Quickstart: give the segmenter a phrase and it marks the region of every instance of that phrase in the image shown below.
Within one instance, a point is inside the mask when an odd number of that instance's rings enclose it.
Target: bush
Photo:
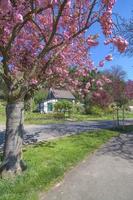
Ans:
[[[68,101],[64,100],[63,101],[59,101],[54,104],[54,110],[55,112],[64,113],[65,115],[66,112],[70,113],[72,109],[72,103]]]
[[[65,118],[65,114],[63,113],[46,113],[48,114],[41,113],[43,114],[39,113],[27,112],[25,112],[25,119],[26,121],[37,120],[35,121],[40,120],[45,120],[60,119],[64,119]]]
[[[53,113],[53,118],[58,119],[64,119],[65,118],[65,114],[60,112],[60,114],[58,111],[57,113]]]
[[[84,104],[82,104],[79,102],[77,103],[75,103],[73,107],[73,111],[76,115],[76,113],[84,114],[85,113]]]
[[[91,109],[91,114],[98,115],[98,116],[102,116],[104,113],[103,109],[97,106],[92,106]]]

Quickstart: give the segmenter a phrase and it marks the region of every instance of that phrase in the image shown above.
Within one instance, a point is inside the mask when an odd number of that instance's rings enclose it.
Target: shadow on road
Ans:
[[[98,153],[98,155],[101,155],[110,154],[114,156],[123,158],[133,162],[133,132],[131,133],[121,134],[121,135],[112,139],[111,141],[104,145]]]
[[[89,121],[87,122],[70,122],[61,124],[57,124],[37,125],[33,125],[25,126],[24,137],[24,144],[34,144],[41,141],[45,141],[49,139],[64,136],[70,134],[68,135],[77,134],[82,132],[89,131],[103,129],[111,129],[115,125],[113,121]],[[112,140],[107,146],[105,144],[105,146],[101,152],[101,153],[105,153],[109,152],[116,156],[119,155],[128,159],[133,159],[133,134],[129,133],[131,134],[122,134],[118,137],[113,139]],[[0,150],[1,152],[3,148],[4,138],[4,129],[0,128]],[[125,120],[127,125],[133,123],[133,121],[129,120]]]

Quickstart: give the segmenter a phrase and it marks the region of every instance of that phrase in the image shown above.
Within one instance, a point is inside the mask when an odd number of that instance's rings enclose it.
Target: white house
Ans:
[[[51,89],[50,89],[48,93],[47,99],[40,103],[39,106],[39,111],[42,113],[49,113],[53,112],[54,108],[54,105],[57,101],[62,100],[68,100],[73,102],[74,100],[75,102],[75,98],[72,93],[68,90]]]
[[[130,111],[133,112],[133,106],[129,106]]]

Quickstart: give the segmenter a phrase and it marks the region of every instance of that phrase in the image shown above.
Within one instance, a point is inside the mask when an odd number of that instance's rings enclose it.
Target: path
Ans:
[[[66,175],[63,181],[55,186],[54,188],[47,193],[40,195],[40,200],[132,200],[133,198],[133,134],[121,134],[121,136],[114,138],[96,153],[90,157],[85,160],[75,168],[68,173]]]
[[[114,126],[114,122],[112,121],[104,121],[98,120],[100,121],[96,121],[78,122],[66,122],[62,124],[57,124],[39,125],[25,125],[24,143],[29,144],[46,140],[51,139],[58,137],[62,137],[61,136],[79,133],[85,131],[94,130],[104,128],[110,128]],[[0,126],[0,151],[3,147],[4,137],[4,131],[5,127],[1,125]],[[125,124],[133,124],[133,120],[126,120]]]

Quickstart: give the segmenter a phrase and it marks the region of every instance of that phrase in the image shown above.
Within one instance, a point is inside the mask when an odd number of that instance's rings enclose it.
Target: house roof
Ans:
[[[74,100],[75,98],[72,93],[68,90],[63,90],[55,89],[51,89],[48,95],[48,98],[46,99],[53,99],[51,98],[62,99],[67,99]]]

